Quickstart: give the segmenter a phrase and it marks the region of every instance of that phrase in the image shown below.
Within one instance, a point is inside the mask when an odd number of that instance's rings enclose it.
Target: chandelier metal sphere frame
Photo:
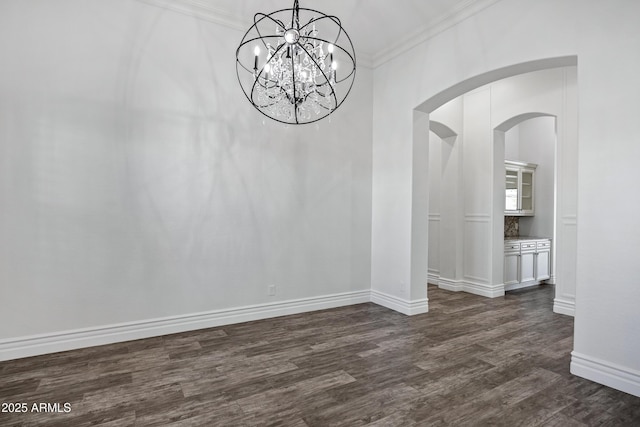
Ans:
[[[293,8],[279,10],[268,14],[258,13],[254,14],[254,23],[245,34],[236,52],[236,69],[239,82],[248,101],[264,115],[279,122],[289,124],[304,124],[313,123],[330,115],[342,104],[352,89],[356,71],[356,57],[354,47],[339,18],[312,9],[300,8],[298,0],[294,0]]]

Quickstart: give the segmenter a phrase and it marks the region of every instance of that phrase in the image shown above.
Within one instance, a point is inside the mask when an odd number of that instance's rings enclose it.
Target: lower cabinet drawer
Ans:
[[[504,247],[505,252],[516,252],[520,250],[520,244],[518,243],[514,243],[510,244],[505,244]]]

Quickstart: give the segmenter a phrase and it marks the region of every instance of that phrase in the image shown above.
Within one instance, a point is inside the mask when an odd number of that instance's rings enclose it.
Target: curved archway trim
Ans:
[[[578,60],[576,55],[539,59],[515,64],[483,73],[460,82],[438,93],[417,106],[415,110],[427,113],[431,112],[447,102],[459,96],[472,90],[496,81],[521,74],[548,69],[563,67],[573,66],[577,65]]]
[[[527,120],[540,117],[557,117],[551,114],[539,112],[531,112],[518,115],[510,118],[506,120],[495,128],[496,131],[506,132],[515,126]]]
[[[429,129],[436,134],[439,138],[444,139],[457,136],[456,132],[446,125],[438,121],[430,120],[429,125]]]

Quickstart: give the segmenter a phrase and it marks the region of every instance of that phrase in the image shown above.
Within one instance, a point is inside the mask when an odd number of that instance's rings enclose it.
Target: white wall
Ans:
[[[619,0],[608,2],[569,0],[555,1],[503,0],[376,68],[374,75],[372,265],[372,288],[407,296],[412,288],[424,287],[427,273],[424,265],[424,282],[416,281],[398,289],[397,283],[407,280],[412,269],[410,251],[412,243],[422,239],[427,246],[428,237],[410,228],[414,197],[411,188],[417,162],[413,159],[412,110],[431,98],[443,102],[470,89],[456,84],[478,76],[498,76],[488,73],[517,64],[552,58],[577,56],[578,72],[579,147],[577,193],[566,192],[559,204],[562,210],[577,206],[577,214],[558,219],[568,228],[573,227],[578,245],[576,264],[577,276],[575,346],[572,361],[573,372],[640,396],[640,313],[637,309],[640,289],[636,284],[633,257],[640,252],[640,227],[629,213],[639,211],[640,199],[625,197],[619,183],[640,181],[640,170],[635,165],[640,149],[635,123],[640,111],[637,101],[640,91],[634,72],[640,67],[640,33],[637,29],[640,3],[630,0]],[[571,139],[571,126],[558,127],[558,138]],[[421,162],[426,169],[428,159],[424,157]],[[575,184],[565,180],[560,186]]]
[[[463,171],[462,167],[463,143],[463,98],[459,97],[445,104],[429,115],[431,127],[440,134],[430,134],[430,145],[432,135],[439,143],[435,142],[436,148],[429,153],[429,184],[437,188],[437,183],[441,183],[439,190],[434,190],[439,196],[439,201],[434,201],[435,194],[431,193],[429,203],[430,209],[434,203],[439,207],[437,216],[431,220],[428,238],[429,242],[429,266],[438,272],[437,278],[435,271],[430,274],[431,283],[453,290],[459,290],[460,283],[463,273],[463,207],[464,203],[462,185]],[[434,177],[435,183],[431,180],[435,170],[440,172],[440,178]],[[438,228],[439,233],[433,236],[431,225]]]
[[[429,283],[437,284],[437,279],[440,274],[440,241],[441,201],[443,197],[442,190],[443,151],[447,148],[442,146],[446,143],[436,134],[430,130],[429,139],[429,159],[428,172],[429,176],[428,180],[429,190],[429,232],[428,257]]]
[[[539,117],[524,121],[512,130],[518,134],[519,156],[512,159],[537,164],[535,176],[535,217],[522,217],[519,222],[521,235],[530,236],[554,237],[555,214],[554,216],[555,190],[554,175],[555,167],[556,134],[555,117]]]
[[[520,134],[519,129],[519,124],[507,131],[504,136],[505,141],[505,160],[516,160],[520,159],[519,148],[520,150],[519,136]]]
[[[317,125],[289,127],[266,120],[246,101],[236,79],[233,57],[242,32],[136,1],[63,0],[55,1],[0,1],[0,307],[0,347],[8,348],[27,337],[229,309],[361,291],[370,289],[372,71],[360,67],[351,96],[333,116]],[[276,296],[268,296],[267,285],[276,285]],[[265,316],[281,313],[270,308]]]
[[[492,229],[491,225],[493,200],[492,187],[493,177],[493,134],[491,130],[492,106],[492,87],[485,87],[464,95],[463,118],[463,146],[462,165],[463,177],[462,181],[464,225],[463,230],[463,278],[470,288],[483,289],[487,291],[486,296],[496,296],[504,293],[503,287],[496,292],[490,288],[493,283],[492,270]]]
[[[640,396],[640,311],[638,307],[640,292],[635,266],[640,248],[640,226],[633,212],[640,212],[640,198],[629,196],[623,183],[640,182],[640,169],[636,166],[640,155],[640,136],[637,130],[637,121],[640,116],[640,92],[636,72],[640,67],[640,34],[637,24],[640,13],[640,3],[629,0],[603,3],[594,2],[579,12],[580,31],[578,76],[580,141],[577,239],[579,243],[577,257],[577,279],[575,341],[571,371]]]

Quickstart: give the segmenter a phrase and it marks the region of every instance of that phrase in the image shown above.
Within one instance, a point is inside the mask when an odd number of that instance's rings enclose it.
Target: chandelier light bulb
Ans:
[[[258,57],[260,52],[260,47],[256,45],[254,49],[254,60],[253,73],[255,78],[257,78],[258,61]]]
[[[239,83],[249,102],[264,115],[274,120],[288,124],[305,124],[315,122],[333,113],[345,100],[352,88],[356,71],[356,58],[353,45],[339,18],[312,9],[300,8],[298,0],[294,0],[292,8],[278,10],[269,14],[259,13],[254,14],[254,23],[245,34],[236,52],[236,69]],[[266,48],[264,63],[258,68],[260,45]],[[334,55],[339,59],[341,70],[340,80],[336,76],[337,62]]]

